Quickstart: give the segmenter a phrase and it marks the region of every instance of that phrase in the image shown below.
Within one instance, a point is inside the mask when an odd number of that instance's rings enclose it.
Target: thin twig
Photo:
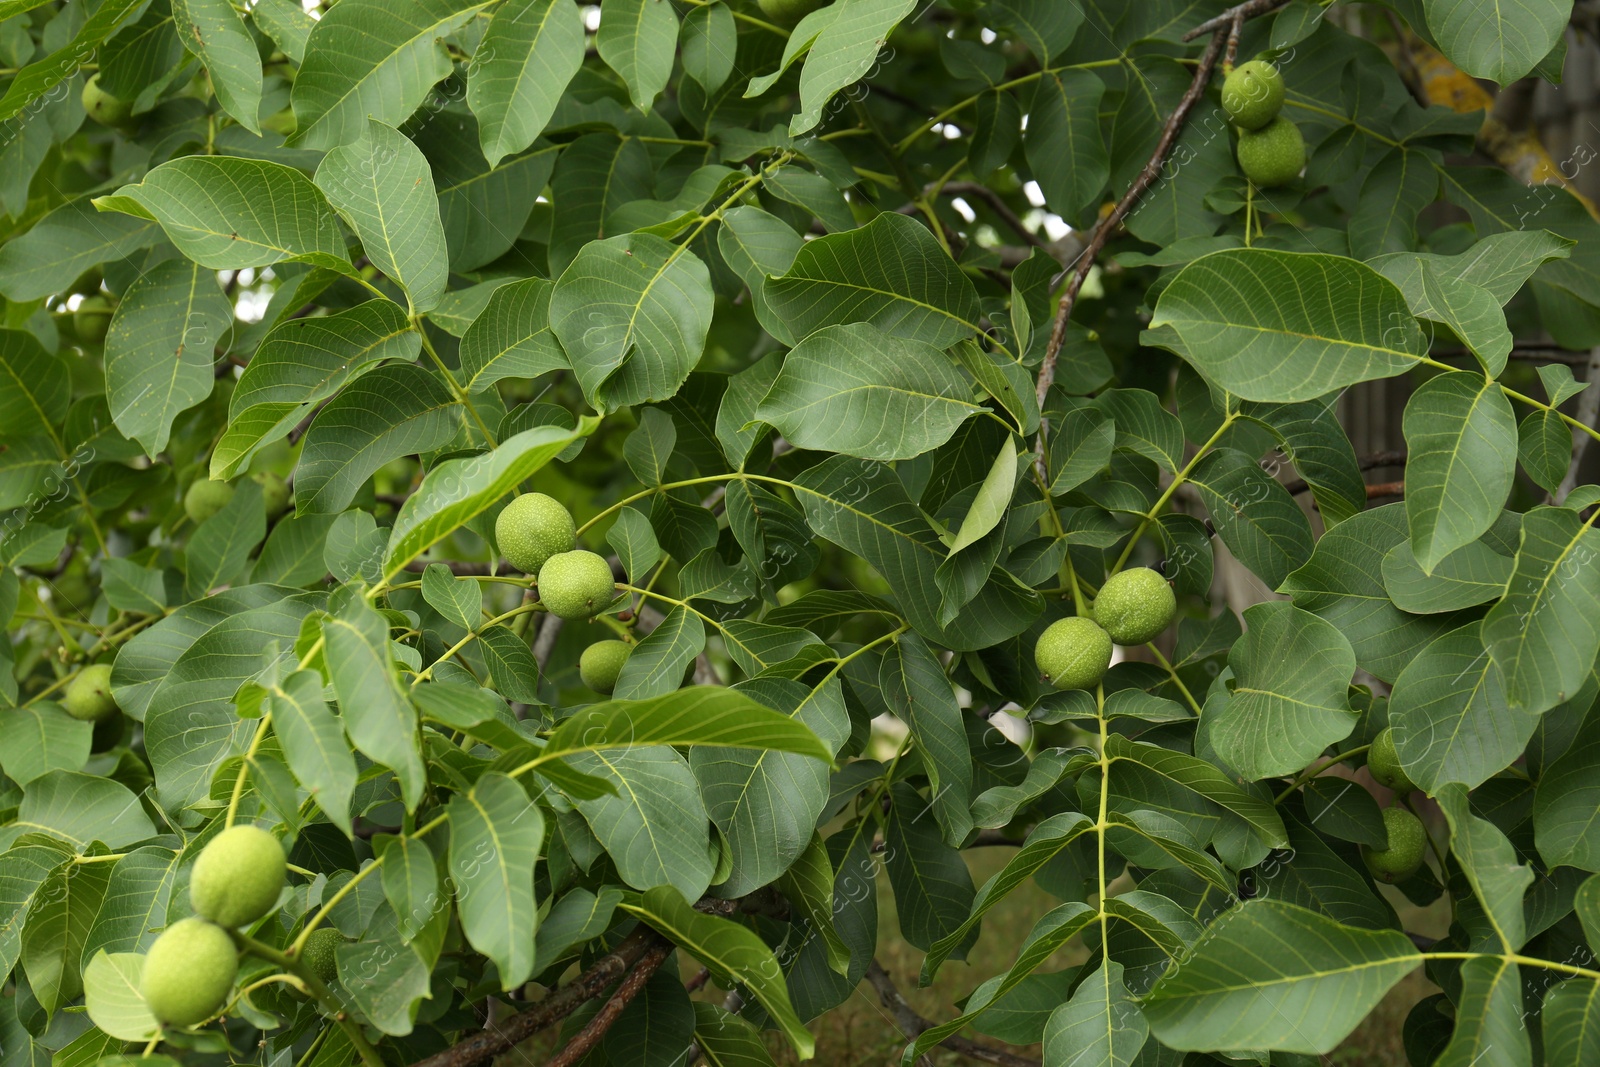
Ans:
[[[1134,205],[1155,182],[1171,152],[1191,110],[1203,95],[1221,53],[1226,34],[1225,29],[1215,33],[1200,60],[1191,84],[1167,121],[1152,155],[1116,206],[1095,228],[1059,301],[1050,338],[1038,379],[1036,395],[1042,409],[1054,379],[1057,359],[1064,342],[1067,324],[1079,293],[1098,255]]]
[[[1368,454],[1358,457],[1358,467],[1360,471],[1365,472],[1384,467],[1404,467],[1408,454],[1403,450],[1392,450]],[[1285,483],[1285,487],[1291,495],[1297,495],[1306,491],[1311,487],[1303,480],[1295,480]]]
[[[626,1007],[644,988],[650,978],[670,954],[674,947],[663,939],[649,948],[607,1001],[582,1029],[556,1054],[547,1061],[546,1067],[572,1067],[596,1045],[616,1022]]]
[[[1208,32],[1214,32],[1223,28],[1231,28],[1236,21],[1243,21],[1271,11],[1283,5],[1288,0],[1246,0],[1189,30],[1182,39],[1186,42],[1197,38]]]
[[[493,1029],[481,1031],[451,1047],[415,1063],[412,1067],[473,1067],[509,1050],[532,1035],[564,1019],[621,977],[650,950],[660,942],[653,930],[640,928],[573,981],[550,994],[527,1010],[512,1016]]]
[[[908,1039],[912,1040],[935,1025],[916,1011],[900,992],[884,968],[874,959],[868,966],[865,977],[873,986],[885,1007],[889,1009],[897,1026]],[[961,1037],[953,1035],[940,1042],[941,1046],[973,1059],[1005,1067],[1040,1067],[1040,1061],[1020,1056]]]
[[[1366,495],[1368,500],[1380,499],[1404,496],[1404,481],[1399,481],[1366,485]]]
[[[1600,417],[1600,345],[1591,350],[1586,359],[1587,371],[1585,380],[1589,387],[1579,395],[1575,417],[1586,426],[1593,426]],[[1555,495],[1555,502],[1564,502],[1567,496],[1577,484],[1580,467],[1589,443],[1589,437],[1575,428],[1573,432],[1574,445],[1571,463]]]
[[[957,181],[947,183],[938,191],[943,196],[980,199],[1030,246],[1044,248],[1049,243],[1027,228],[1023,221],[996,190],[982,183]]]

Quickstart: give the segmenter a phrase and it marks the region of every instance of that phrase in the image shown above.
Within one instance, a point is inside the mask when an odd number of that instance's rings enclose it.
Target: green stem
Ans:
[[[365,1067],[384,1067],[382,1059],[358,1024],[345,1013],[327,986],[298,959],[299,942],[292,950],[293,955],[283,953],[242,933],[234,932],[233,937],[242,950],[273,963],[300,980],[326,1011],[345,1031],[358,1052]]]
[[[1555,961],[1526,956],[1516,953],[1490,953],[1459,951],[1446,951],[1444,952],[1423,952],[1419,954],[1423,960],[1470,960],[1480,958],[1492,958],[1523,966],[1529,966],[1596,980],[1600,980],[1600,971]]]
[[[246,781],[251,760],[266,736],[272,715],[268,712],[262,715],[255,733],[241,763],[233,789],[226,815],[225,828],[230,828],[234,824]]]
[[[1224,418],[1220,426],[1175,475],[1172,481],[1148,511],[1144,515],[1113,566],[1111,573],[1118,573],[1127,562],[1136,544],[1179,488],[1186,482],[1196,466],[1220,440],[1238,416],[1235,412],[1229,412]]]
[[[1197,716],[1201,715],[1202,709],[1200,704],[1178,674],[1174,666],[1156,645],[1152,642],[1146,646],[1156,658],[1160,666],[1164,669],[1183,695],[1190,706]]]
[[[1282,804],[1288,797],[1329,768],[1368,751],[1371,745],[1361,745],[1338,754],[1326,761],[1306,770],[1293,782],[1274,798],[1274,805]]]
[[[489,447],[497,447],[497,440],[481,416],[469,395],[440,357],[428,336],[421,316],[412,316],[412,326],[421,339],[422,346],[445,379],[449,388],[477,424]]]
[[[989,92],[999,92],[1034,82],[1047,73],[1052,74],[1065,70],[1086,70],[1121,65],[1121,58],[1100,60],[1056,68],[1048,68],[1018,77],[986,89],[944,109],[897,143],[892,149],[896,155],[902,154],[922,136],[944,121],[966,109]]]
[[[492,626],[514,617],[543,609],[541,605],[535,604],[522,604],[485,622],[478,630],[470,631],[459,641],[417,674],[410,686],[412,690],[432,676],[433,669],[440,663],[447,661],[480,636],[481,632]]]

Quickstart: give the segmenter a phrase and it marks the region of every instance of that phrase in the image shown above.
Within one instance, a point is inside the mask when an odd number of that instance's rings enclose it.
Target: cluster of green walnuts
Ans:
[[[1230,120],[1238,129],[1236,156],[1242,172],[1257,188],[1270,188],[1288,183],[1299,175],[1306,162],[1306,149],[1303,136],[1297,126],[1279,113],[1285,99],[1285,83],[1279,70],[1271,62],[1255,59],[1235,67],[1225,78],[1221,93],[1222,105]]]
[[[225,829],[208,843],[195,862],[190,884],[190,902],[195,914],[168,926],[147,950],[139,989],[153,1016],[163,1024],[190,1028],[214,1017],[226,1006],[238,972],[239,946],[232,931],[256,922],[276,907],[286,881],[287,863],[281,844],[271,833],[252,825],[240,824]],[[303,984],[308,973],[318,982],[331,981],[336,973],[336,949],[345,940],[337,930],[322,928],[311,932],[299,954],[301,975],[291,976],[290,985]]]
[[[1045,679],[1059,689],[1094,689],[1110,666],[1114,643],[1129,646],[1145,644],[1166,631],[1176,616],[1176,601],[1171,586],[1159,572],[1145,567],[1117,572],[1108,579],[1095,597],[1091,613],[1056,620],[1039,636],[1034,649],[1035,661]]]
[[[615,597],[615,583],[610,566],[602,556],[576,547],[576,526],[568,509],[552,497],[538,492],[521,494],[503,509],[495,522],[496,540],[508,563],[534,578],[540,602],[549,612],[565,620],[587,619],[609,605]],[[611,694],[632,648],[627,642],[613,639],[594,642],[580,655],[579,670],[584,685],[600,694]]]

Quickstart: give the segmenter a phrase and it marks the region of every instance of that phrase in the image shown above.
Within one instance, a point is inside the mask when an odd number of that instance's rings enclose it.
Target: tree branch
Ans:
[[[1095,228],[1079,259],[1058,305],[1050,338],[1038,379],[1036,393],[1041,409],[1053,382],[1057,359],[1064,342],[1066,327],[1080,290],[1099,253],[1134,205],[1155,182],[1171,152],[1191,110],[1204,93],[1222,50],[1227,32],[1225,28],[1215,33],[1200,60],[1191,84],[1167,121],[1152,155],[1122,198],[1113,209]]]
[[[647,949],[634,968],[625,978],[608,1000],[580,1031],[555,1055],[547,1061],[546,1067],[572,1067],[596,1045],[616,1022],[626,1007],[643,989],[649,979],[671,953],[673,946],[664,940],[659,940]]]
[[[625,974],[659,943],[659,935],[647,928],[640,928],[626,938],[610,953],[602,957],[569,984],[554,991],[527,1010],[512,1016],[494,1029],[481,1031],[451,1047],[415,1063],[412,1067],[473,1067],[509,1050],[532,1035],[564,1019]]]
[[[986,205],[1029,245],[1041,248],[1047,247],[1048,243],[1026,227],[1022,220],[998,192],[985,184],[974,182],[957,181],[946,183],[939,191],[941,195],[952,197],[975,198],[983,200]]]
[[[916,1011],[899,991],[891,978],[875,958],[869,965],[865,976],[877,992],[883,1004],[891,1013],[897,1026],[907,1038],[912,1040],[935,1025]],[[1040,1067],[1039,1061],[990,1047],[953,1034],[941,1042],[941,1046],[973,1059],[1005,1067]]]

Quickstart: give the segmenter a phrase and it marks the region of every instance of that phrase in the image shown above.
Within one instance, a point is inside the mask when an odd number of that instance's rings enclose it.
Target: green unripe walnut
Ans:
[[[1387,848],[1379,849],[1363,846],[1361,851],[1366,865],[1376,879],[1387,883],[1401,881],[1415,874],[1422,865],[1426,844],[1426,832],[1420,820],[1407,809],[1391,806],[1382,812],[1387,838]]]
[[[540,600],[550,612],[566,620],[586,619],[610,604],[615,591],[615,583],[609,566],[603,557],[584,549],[553,554],[540,568],[537,581]]]
[[[300,955],[302,961],[318,979],[325,983],[333,982],[337,977],[336,949],[347,941],[337,929],[321,927],[312,932],[307,939]]]
[[[1306,163],[1306,152],[1304,139],[1296,125],[1280,115],[1263,128],[1255,131],[1240,132],[1236,155],[1244,175],[1258,188],[1269,188],[1285,184],[1297,178]]]
[[[1115,643],[1123,645],[1139,645],[1151,641],[1171,625],[1176,613],[1176,600],[1170,585],[1160,573],[1150,568],[1136,568],[1117,573],[1109,578],[1096,596],[1093,608],[1094,619],[1110,636]]]
[[[805,16],[821,7],[826,0],[758,0],[759,7],[767,18],[782,25],[792,25]]]
[[[63,695],[62,705],[73,718],[97,723],[105,721],[118,714],[118,706],[111,692],[111,680],[112,668],[110,664],[95,664],[81,669],[68,684]]]
[[[163,1023],[184,1027],[194,1026],[212,1017],[226,1003],[237,973],[238,957],[236,948],[227,931],[203,919],[191,917],[175,923],[159,936],[146,955],[140,991],[153,1015]]]
[[[132,111],[132,103],[121,99],[101,88],[99,74],[95,74],[87,80],[82,91],[81,98],[84,109],[88,116],[103,126],[114,127],[123,125],[130,119]]]
[[[618,677],[631,652],[631,646],[620,640],[602,640],[589,645],[581,654],[579,664],[580,676],[584,685],[595,692],[608,695],[614,691]]]
[[[288,509],[291,498],[291,492],[285,479],[275,472],[265,470],[251,473],[250,478],[261,487],[266,514],[269,520],[279,517]]]
[[[235,490],[231,484],[202,478],[191,484],[184,497],[184,510],[190,520],[197,524],[202,523],[222,510],[231,499]]]
[[[112,301],[105,296],[92,295],[84,298],[73,312],[73,331],[81,342],[92,344],[97,344],[103,342],[108,330],[114,308]]]
[[[504,508],[496,520],[495,535],[501,551],[512,565],[526,574],[537,575],[545,563],[554,555],[573,551],[576,541],[574,521],[568,509],[552,497],[541,493],[528,493],[519,496]]]
[[[1406,772],[1398,756],[1391,728],[1385,728],[1375,737],[1367,756],[1367,767],[1376,781],[1401,795],[1409,794],[1418,788]]]
[[[190,884],[190,899],[196,912],[223,927],[236,928],[255,922],[275,907],[286,878],[286,858],[280,843],[273,835],[253,825],[239,824],[223,831],[206,846],[195,863]]]
[[[1051,624],[1039,637],[1034,650],[1035,661],[1045,678],[1058,689],[1090,689],[1098,684],[1109,667],[1112,654],[1112,639],[1100,625],[1090,618],[1081,616],[1062,619]]]
[[[1252,60],[1237,67],[1225,78],[1221,93],[1222,105],[1234,124],[1246,130],[1256,130],[1265,126],[1277,117],[1284,100],[1285,88],[1283,78],[1275,66],[1262,60]]]

